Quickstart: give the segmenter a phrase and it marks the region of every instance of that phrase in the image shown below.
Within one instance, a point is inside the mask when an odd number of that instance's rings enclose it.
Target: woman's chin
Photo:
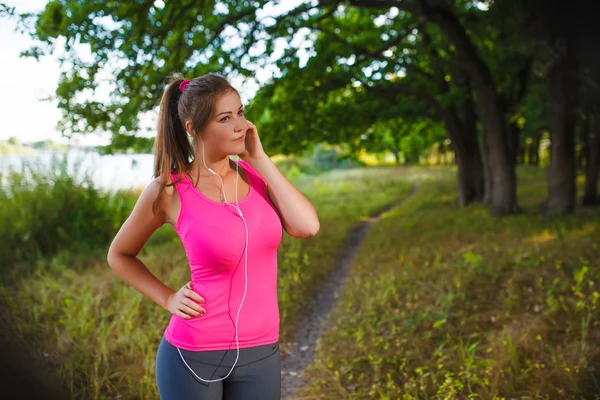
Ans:
[[[235,146],[233,150],[234,150],[236,155],[238,155],[246,151],[245,144],[243,143],[240,144]]]

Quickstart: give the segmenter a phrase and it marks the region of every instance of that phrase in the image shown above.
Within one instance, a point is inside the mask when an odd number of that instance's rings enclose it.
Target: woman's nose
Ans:
[[[242,116],[238,121],[236,124],[236,130],[242,130],[247,129],[249,125],[248,124],[245,118],[245,117]]]

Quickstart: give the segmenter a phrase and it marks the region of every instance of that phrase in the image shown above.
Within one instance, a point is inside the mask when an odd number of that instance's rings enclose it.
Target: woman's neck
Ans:
[[[212,173],[206,168],[209,168],[222,177],[228,176],[229,172],[235,172],[235,163],[227,156],[221,159],[215,160],[208,157],[204,161],[201,155],[197,155],[194,159],[192,163],[192,171],[200,176],[212,176]]]

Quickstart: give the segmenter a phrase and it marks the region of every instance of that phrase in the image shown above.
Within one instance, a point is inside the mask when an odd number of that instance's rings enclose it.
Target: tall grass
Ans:
[[[49,168],[39,164],[24,162],[20,171],[11,171],[5,176],[0,176],[0,182],[5,182],[0,188],[0,221],[2,228],[0,232],[0,262],[3,279],[7,279],[35,267],[36,261],[43,259],[49,259],[58,254],[61,250],[73,253],[101,253],[112,238],[132,206],[133,197],[122,191],[112,195],[105,194],[96,188],[87,174],[80,182],[67,172],[66,157],[62,159],[55,157]]]
[[[552,216],[539,214],[539,206],[546,196],[544,171],[531,168],[519,169],[519,196],[523,214],[504,218],[492,218],[487,207],[476,205],[461,209],[455,205],[455,182],[451,179],[423,182],[417,195],[373,226],[361,248],[331,321],[332,328],[320,340],[316,363],[306,371],[312,383],[301,395],[309,399],[592,399],[600,393],[600,319],[598,283],[600,279],[600,214],[597,209],[579,208],[573,216]]]

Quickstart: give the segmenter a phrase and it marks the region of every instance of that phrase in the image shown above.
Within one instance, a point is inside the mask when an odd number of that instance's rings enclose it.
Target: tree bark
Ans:
[[[474,45],[456,16],[446,2],[436,2],[422,4],[421,10],[423,14],[437,24],[441,29],[455,45],[463,66],[470,77],[477,95],[477,104],[480,117],[486,132],[489,153],[488,162],[492,188],[491,195],[492,215],[504,215],[519,211],[516,195],[516,178],[515,167],[510,157],[505,124],[502,102],[493,80],[489,66],[481,59]]]
[[[455,161],[458,167],[457,180],[457,196],[459,205],[464,206],[472,202],[482,201],[484,192],[484,182],[483,167],[475,131],[462,126],[457,115],[449,110],[445,110],[443,114],[443,118],[446,130],[451,141],[455,154]]]
[[[471,86],[469,82],[469,76],[462,71],[456,71],[456,85],[465,90],[466,95],[459,105],[442,105],[432,96],[428,96],[430,104],[436,109],[438,116],[442,119],[451,142],[450,146],[453,157],[451,162],[458,166],[457,181],[457,201],[460,206],[464,206],[472,202],[482,202],[484,193],[484,182],[483,167],[478,142],[476,127],[477,117],[473,100]],[[435,68],[432,76],[436,78],[439,91],[443,94],[451,93],[450,86],[446,80],[447,68]],[[437,51],[432,50],[431,37],[424,30],[421,35],[432,59],[442,62]]]
[[[590,139],[590,146],[586,166],[586,172],[584,193],[582,203],[585,206],[600,205],[600,199],[598,196],[598,182],[600,166],[600,118],[594,116],[593,121],[592,136]]]
[[[576,174],[574,121],[570,94],[571,90],[569,86],[573,85],[568,78],[569,72],[565,59],[561,57],[550,70],[547,78],[551,127],[550,140],[550,165],[548,171],[548,198],[544,209],[549,212],[569,213],[574,211],[576,199],[576,191],[575,178]]]
[[[451,143],[450,147],[454,154],[453,162],[458,166],[457,181],[457,201],[460,206],[464,206],[472,202],[479,202],[483,200],[484,192],[484,182],[483,165],[479,148],[476,127],[476,115],[472,99],[470,95],[461,103],[463,117],[462,122],[455,106],[443,106],[431,96],[426,97],[428,101],[435,109],[438,117],[442,120]],[[442,92],[446,91],[447,87],[440,87]]]
[[[512,122],[509,126],[510,150],[510,154],[513,165],[517,164],[518,157],[520,150],[520,136],[521,130],[516,122]]]
[[[484,182],[483,165],[479,148],[476,127],[476,115],[471,95],[467,97],[461,105],[463,113],[463,122],[460,118],[454,106],[443,106],[436,100],[434,96],[428,95],[424,92],[420,92],[420,97],[427,101],[435,111],[438,118],[442,120],[451,143],[450,147],[454,154],[453,162],[458,166],[457,183],[457,198],[459,205],[463,206],[476,201],[482,201],[484,194]],[[447,145],[440,144],[440,154],[443,164],[447,164]],[[440,86],[440,92],[446,92],[448,87]]]
[[[548,90],[549,118],[551,126],[550,139],[550,163],[548,171],[548,197],[543,207],[544,211],[550,212],[569,213],[574,212],[576,200],[575,118],[577,83],[574,75],[577,70],[577,41],[569,20],[561,14],[562,3],[556,0],[549,2],[545,19],[548,42],[553,48],[558,56],[549,69],[546,80]]]
[[[469,90],[469,95],[462,104],[463,124],[463,135],[464,143],[462,144],[467,155],[466,175],[468,175],[465,180],[467,184],[463,193],[467,202],[483,202],[485,191],[485,179],[481,154],[478,141],[477,128],[477,117],[472,95]],[[458,164],[458,157],[456,157],[456,163]]]
[[[490,167],[489,143],[488,136],[484,131],[483,135],[482,146],[482,158],[484,169],[484,191],[483,204],[488,205],[492,203],[493,193],[492,174],[492,170]]]

